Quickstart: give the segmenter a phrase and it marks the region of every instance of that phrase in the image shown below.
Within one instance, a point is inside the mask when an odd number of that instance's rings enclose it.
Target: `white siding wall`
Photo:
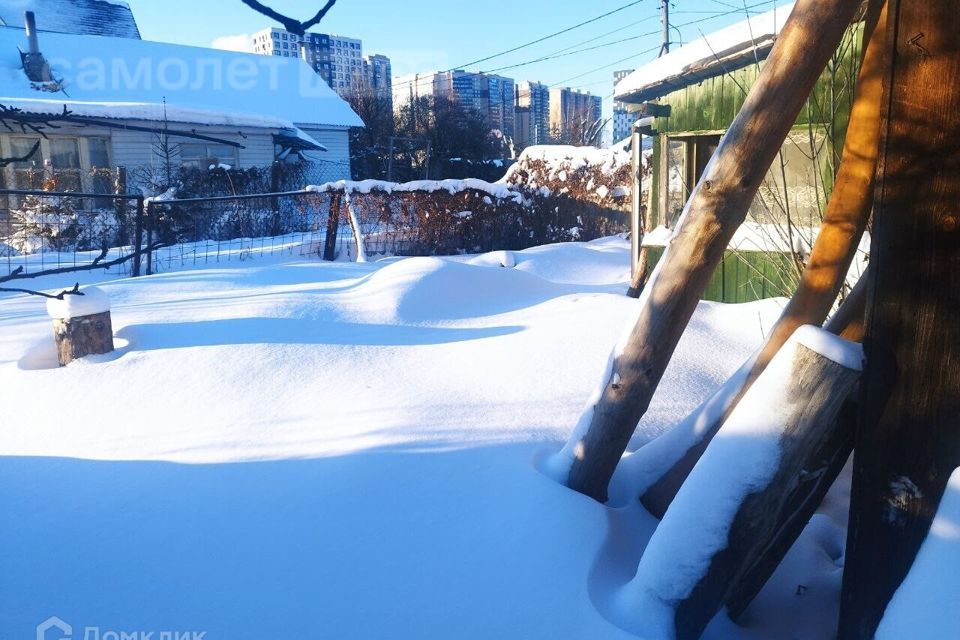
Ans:
[[[236,142],[245,147],[238,150],[238,168],[262,167],[271,165],[274,159],[273,130],[245,128],[207,127],[188,124],[170,123],[169,128],[175,130],[179,129],[195,131],[201,134]],[[159,141],[154,133],[125,130],[113,130],[111,134],[113,151],[113,164],[120,166],[125,166],[129,168],[154,164],[159,161],[154,156],[153,147]],[[198,141],[186,138],[171,137],[171,143],[189,143]],[[132,123],[140,126],[161,127],[163,123],[150,123],[138,122]]]
[[[112,150],[112,163],[116,166],[121,166],[132,169],[153,164],[153,146],[155,139],[151,133],[126,130],[114,130],[110,133]]]
[[[305,155],[316,164],[318,178],[326,181],[351,180],[349,138],[349,129],[341,127],[330,127],[320,128],[308,125],[297,125],[315,140],[328,148],[326,152],[321,151],[309,152]]]

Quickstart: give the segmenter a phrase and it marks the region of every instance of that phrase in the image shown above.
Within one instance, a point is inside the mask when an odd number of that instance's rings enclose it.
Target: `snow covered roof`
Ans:
[[[40,49],[50,63],[55,80],[62,81],[62,92],[49,86],[39,91],[24,74],[19,51],[28,49],[23,30],[0,28],[0,103],[35,113],[61,113],[65,105],[75,116],[156,121],[165,120],[197,124],[290,129],[300,126],[363,126],[362,119],[301,59],[265,56],[121,38],[49,33],[40,34]]]
[[[0,25],[21,28],[24,23],[24,11],[32,11],[36,14],[38,31],[108,36],[139,39],[141,36],[133,14],[128,3],[116,0],[4,0],[0,5]]]
[[[768,12],[750,17],[743,21],[697,39],[639,68],[618,83],[615,89],[615,99],[622,102],[639,103],[662,96],[679,88],[752,64],[768,55],[793,8],[794,3],[787,3]]]

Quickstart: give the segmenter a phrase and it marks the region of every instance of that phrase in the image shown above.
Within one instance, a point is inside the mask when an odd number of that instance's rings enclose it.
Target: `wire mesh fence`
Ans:
[[[89,268],[92,263],[118,274],[132,274],[135,269],[140,246],[140,239],[144,217],[144,199],[138,196],[96,193],[58,192],[26,190],[0,190],[0,277],[20,276],[25,277],[42,272],[65,272]]]
[[[454,180],[406,184],[337,182],[298,191],[190,198],[178,198],[60,192],[0,190],[0,280],[100,268],[119,275],[138,275],[267,256],[317,257],[327,260],[363,260],[391,256],[451,255],[505,249],[516,250],[547,243],[590,239],[625,231],[627,222],[625,214],[567,198],[522,193],[502,185]]]
[[[146,273],[204,264],[247,260],[254,257],[281,255],[300,256],[324,256],[328,235],[332,240],[333,258],[348,254],[355,241],[348,225],[330,224],[331,195],[306,191],[201,198],[153,200],[146,204],[145,245],[157,247],[146,254]]]

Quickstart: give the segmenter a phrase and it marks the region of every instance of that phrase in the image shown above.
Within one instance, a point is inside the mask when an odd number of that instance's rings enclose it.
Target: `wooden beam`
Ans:
[[[838,636],[844,640],[871,639],[890,599],[906,575],[929,529],[951,471],[960,465],[960,204],[960,19],[957,3],[946,0],[890,0],[888,38],[892,61],[885,80],[881,151],[871,255],[873,284],[868,296],[865,346],[867,358],[856,437],[852,497]]]
[[[567,486],[605,502],[609,480],[639,421],[646,410],[678,342],[730,240],[747,215],[748,209],[787,135],[860,4],[860,0],[799,0],[759,77],[688,202],[680,226],[643,295],[636,323],[613,364],[599,400],[588,413],[564,451],[573,457]]]

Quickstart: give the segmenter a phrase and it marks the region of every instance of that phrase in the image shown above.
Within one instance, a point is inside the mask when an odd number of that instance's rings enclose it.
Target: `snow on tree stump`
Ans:
[[[65,294],[62,299],[50,299],[47,304],[47,311],[54,323],[54,338],[58,353],[58,360],[61,366],[65,366],[76,359],[91,355],[107,354],[114,350],[113,334],[109,300],[103,291],[95,287],[89,287],[76,294]]]

